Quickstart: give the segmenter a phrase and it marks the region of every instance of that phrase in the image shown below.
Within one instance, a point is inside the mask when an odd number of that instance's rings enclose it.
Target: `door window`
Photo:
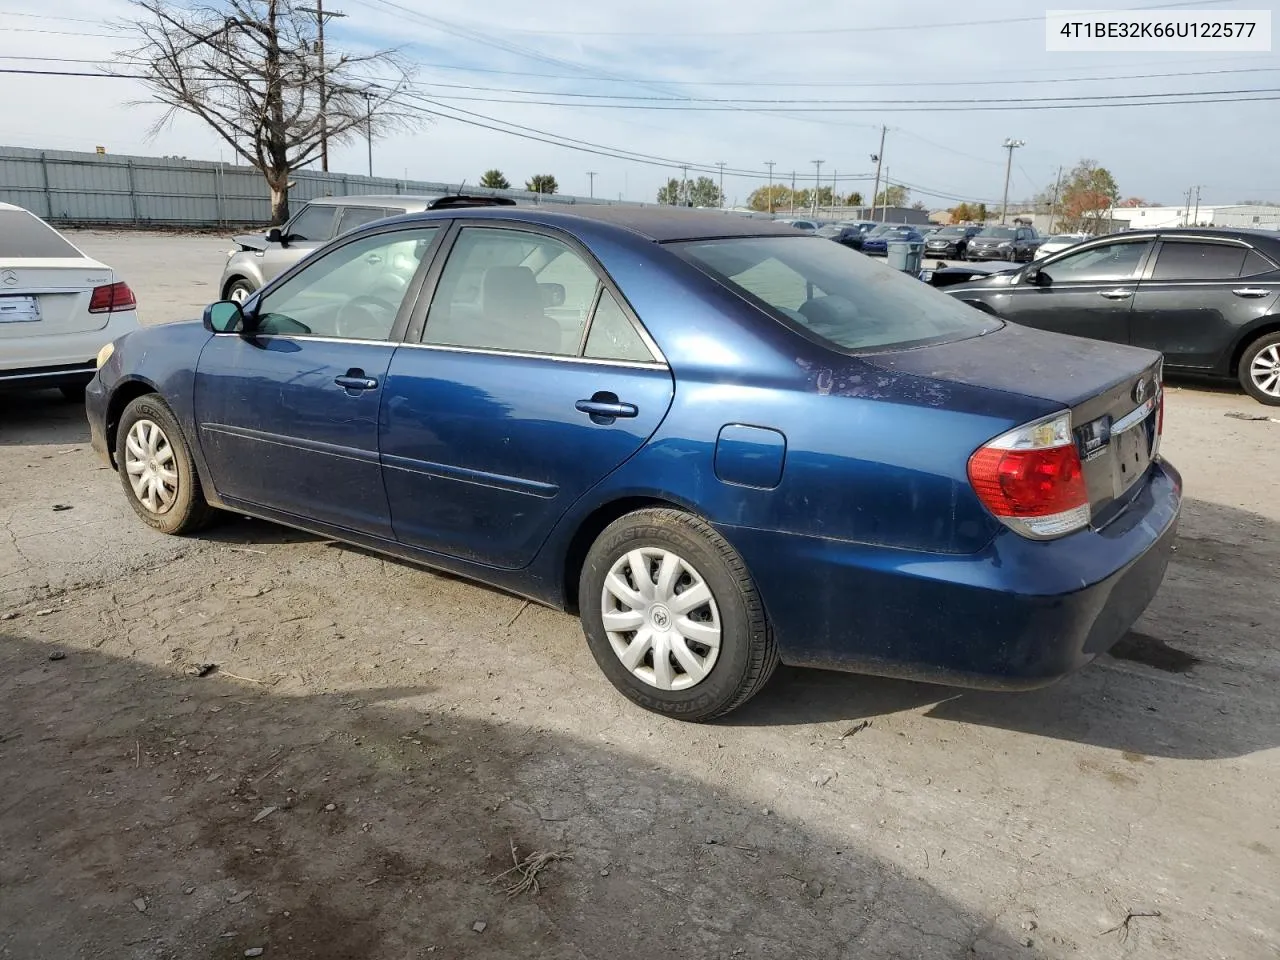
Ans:
[[[341,235],[360,226],[391,215],[389,211],[382,207],[347,206],[341,208],[336,234]]]
[[[571,356],[579,355],[582,336],[599,284],[595,270],[564,242],[541,235],[503,229],[465,227],[460,233],[446,263],[427,318],[424,343]]]
[[[592,320],[584,355],[590,358],[643,362],[652,362],[654,357],[625,313],[607,289],[602,292]]]
[[[1256,251],[1251,250],[1247,256],[1240,275],[1245,277],[1254,276],[1276,270],[1276,265]]]
[[[291,241],[324,241],[330,239],[337,207],[325,204],[309,204],[289,223],[288,236]]]
[[[287,281],[267,293],[257,309],[258,333],[277,335],[305,335],[365,340],[387,340],[411,281],[439,228],[425,227],[401,232],[376,234],[339,247],[311,262]]]
[[[1131,241],[1106,244],[1066,256],[1043,266],[1039,274],[1054,283],[1123,280],[1132,279],[1148,244],[1144,241]]]
[[[1232,279],[1239,276],[1248,250],[1243,246],[1194,242],[1175,242],[1165,241],[1158,255],[1152,275],[1152,280],[1199,280]]]

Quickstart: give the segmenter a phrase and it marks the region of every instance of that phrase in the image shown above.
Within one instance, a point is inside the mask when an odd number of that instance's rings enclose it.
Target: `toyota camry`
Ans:
[[[477,205],[380,220],[337,238],[244,301],[213,303],[201,320],[140,329],[106,349],[86,398],[94,447],[118,472],[124,494],[142,521],[165,534],[192,534],[223,510],[263,518],[485,582],[580,616],[589,648],[609,681],[644,708],[703,721],[742,705],[781,662],[1008,690],[1042,686],[1087,663],[1118,640],[1153,598],[1170,557],[1182,491],[1178,473],[1158,455],[1163,410],[1159,354],[1024,328],[984,313],[837,244],[775,224],[713,212],[602,206],[566,211]]]

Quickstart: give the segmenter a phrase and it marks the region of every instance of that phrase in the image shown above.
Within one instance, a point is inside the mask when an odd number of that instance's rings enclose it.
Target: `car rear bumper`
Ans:
[[[1049,684],[1106,652],[1122,637],[1155,596],[1172,553],[1181,498],[1181,479],[1170,465],[1157,460],[1144,487],[1127,510],[1101,531],[1088,530],[1051,542],[1031,542],[1011,532],[1000,533],[985,550],[973,555],[928,554],[731,527],[720,529],[740,551],[758,584],[785,663],[991,689],[1029,689]]]
[[[122,311],[108,314],[107,322],[96,330],[68,333],[39,334],[39,324],[32,324],[32,334],[7,338],[0,342],[0,389],[34,389],[84,383],[95,373],[95,357],[104,346],[138,327],[136,311]]]
[[[21,390],[40,389],[85,384],[91,379],[95,371],[95,361],[91,359],[85,362],[13,369],[0,369],[0,390]]]

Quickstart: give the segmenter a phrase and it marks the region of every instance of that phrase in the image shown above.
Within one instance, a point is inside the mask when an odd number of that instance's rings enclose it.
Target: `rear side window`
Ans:
[[[1251,250],[1247,256],[1240,276],[1253,276],[1277,270],[1275,264],[1256,251]]]
[[[305,207],[289,224],[289,239],[299,241],[324,241],[329,239],[332,234],[334,219],[338,207],[330,205],[313,204]]]
[[[1222,244],[1166,241],[1159,252],[1152,275],[1153,280],[1201,280],[1232,279],[1240,276],[1248,250],[1241,246]]]
[[[10,259],[65,258],[81,258],[81,254],[52,228],[25,210],[0,210],[0,258]]]
[[[721,283],[794,326],[838,349],[851,351],[895,347],[968,338],[998,329],[1001,323],[905,273],[893,270],[844,246],[814,237],[765,237],[683,242],[672,246]]]
[[[606,288],[601,293],[592,321],[586,344],[585,356],[591,358],[643,362],[652,362],[654,358],[627,316]]]

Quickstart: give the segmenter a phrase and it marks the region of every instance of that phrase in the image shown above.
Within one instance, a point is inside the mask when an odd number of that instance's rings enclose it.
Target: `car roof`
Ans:
[[[777,221],[754,218],[728,212],[658,205],[645,207],[596,204],[557,204],[554,210],[548,205],[508,207],[477,206],[473,208],[459,207],[413,214],[405,219],[436,219],[442,217],[521,221],[569,229],[590,223],[617,227],[655,242],[742,237],[780,236],[798,237],[795,228]]]
[[[427,209],[430,204],[442,198],[446,194],[431,194],[419,195],[395,194],[393,195],[375,195],[329,196],[314,198],[306,202],[315,205],[334,205],[372,207],[391,207],[404,208],[410,212]]]

